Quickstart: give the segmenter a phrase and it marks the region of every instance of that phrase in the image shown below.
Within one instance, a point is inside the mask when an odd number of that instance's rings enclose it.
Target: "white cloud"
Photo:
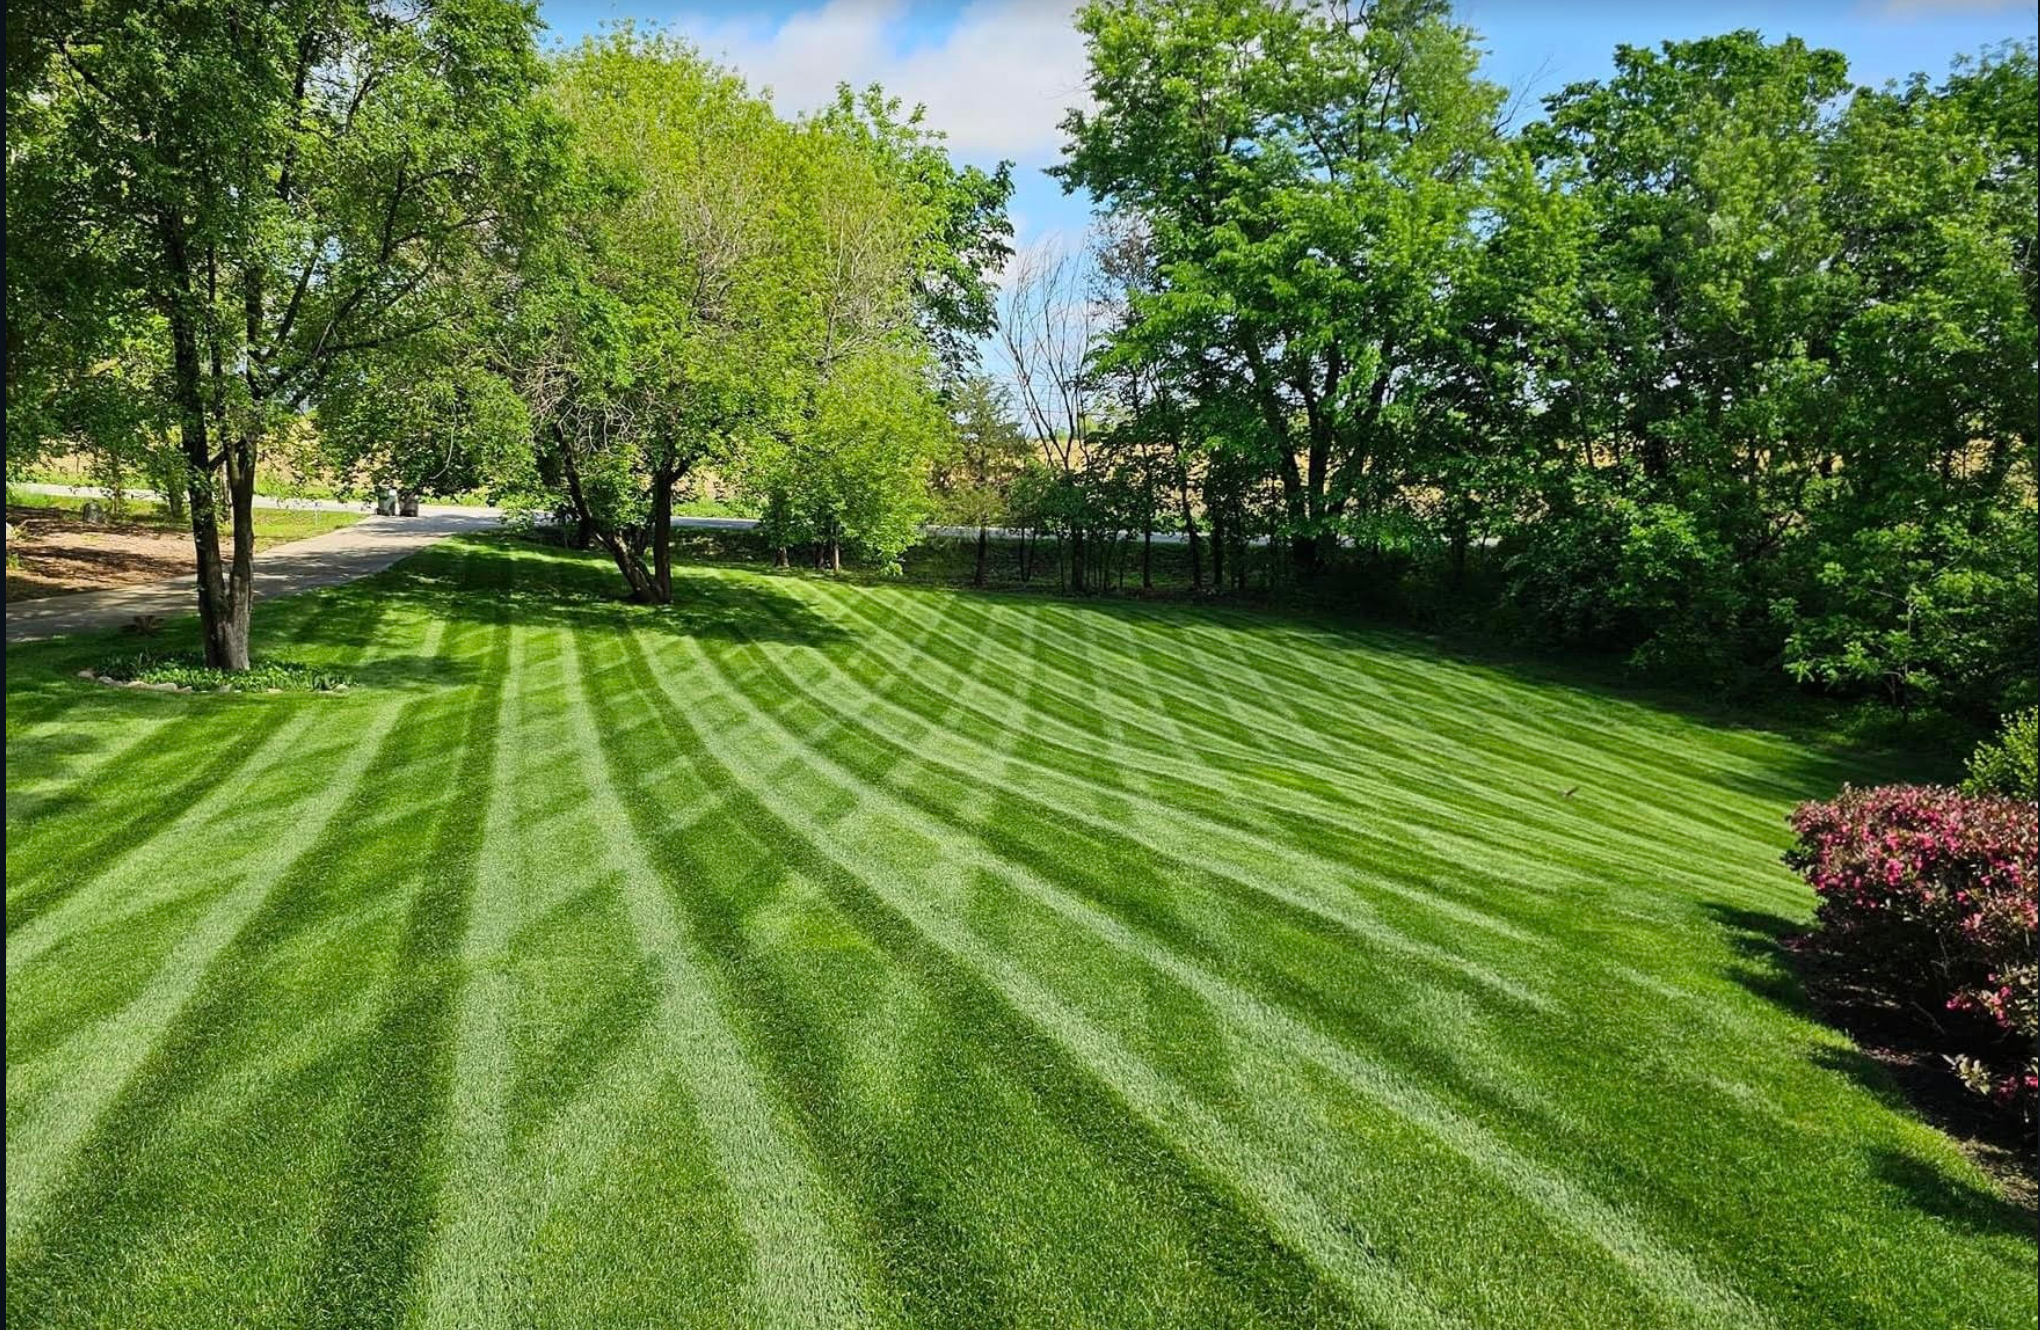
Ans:
[[[1983,15],[2000,13],[2015,8],[2014,0],[1883,0],[1877,8],[1884,16],[1898,18],[1916,18],[1928,16]]]
[[[1007,157],[1028,165],[1053,159],[1062,143],[1057,126],[1067,107],[1083,103],[1084,48],[1070,21],[1071,6],[1030,0],[979,0],[963,8],[932,41],[912,45],[902,39],[918,35],[905,0],[830,0],[777,24],[703,15],[680,16],[673,29],[699,44],[704,54],[737,68],[754,86],[769,86],[783,114],[812,109],[830,100],[839,81],[861,87],[875,80],[907,104],[926,104],[929,124],[943,131],[957,156],[982,161]]]

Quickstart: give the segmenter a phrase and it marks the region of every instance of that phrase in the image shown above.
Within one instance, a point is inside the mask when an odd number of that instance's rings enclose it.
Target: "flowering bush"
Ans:
[[[1964,1081],[2031,1116],[2040,1097],[2040,1071],[2033,1056],[2040,1027],[2040,970],[2035,961],[2036,925],[2040,925],[2040,820],[2032,803],[1932,786],[1895,786],[1845,791],[1832,802],[1803,804],[1792,817],[1800,842],[1786,860],[1807,878],[1819,898],[1815,929],[1802,944],[1835,964],[1850,979],[1926,1015],[1947,1046],[1941,1050]]]

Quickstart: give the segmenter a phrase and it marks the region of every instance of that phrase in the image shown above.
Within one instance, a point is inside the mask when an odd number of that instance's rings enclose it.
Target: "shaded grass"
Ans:
[[[28,1323],[1754,1326],[2031,1324],[2033,1226],[1777,983],[1757,984],[1749,940],[1805,917],[1804,889],[1777,864],[1790,803],[1871,773],[1857,759],[1754,729],[1722,729],[1542,671],[1450,658],[1414,638],[1220,608],[985,596],[687,566],[673,611],[619,605],[602,562],[507,540],[442,545],[364,583],[265,605],[257,644],[376,684],[338,699],[125,696],[65,676],[103,640],[9,649],[8,1314]]]

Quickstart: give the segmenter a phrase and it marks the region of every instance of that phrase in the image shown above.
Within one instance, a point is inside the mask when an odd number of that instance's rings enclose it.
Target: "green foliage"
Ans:
[[[927,510],[927,479],[945,433],[935,399],[941,356],[958,357],[941,335],[980,332],[989,300],[980,269],[1003,254],[1006,172],[955,171],[936,136],[875,88],[799,123],[780,120],[761,96],[681,43],[624,27],[559,55],[550,94],[574,129],[579,151],[563,235],[513,306],[510,371],[538,429],[535,463],[515,485],[567,511],[609,552],[639,600],[670,599],[670,518],[676,487],[696,466],[710,466],[773,520],[784,540],[808,540],[889,563]]]
[[[265,657],[240,670],[224,670],[208,665],[202,657],[188,652],[160,652],[145,649],[104,659],[91,667],[91,674],[118,681],[173,685],[189,691],[274,692],[322,692],[345,691],[353,681],[348,672],[330,667]]]
[[[1001,381],[975,373],[961,380],[950,403],[953,422],[948,448],[937,461],[933,484],[942,521],[955,525],[978,526],[1003,525],[1012,514],[1009,489],[1034,451],[1017,419],[1010,390]]]
[[[156,386],[137,424],[174,420],[192,517],[208,657],[223,667],[245,666],[253,574],[248,539],[222,558],[220,494],[242,528],[263,444],[317,400],[347,360],[462,321],[540,222],[559,147],[557,123],[531,100],[542,71],[533,43],[536,13],[520,0],[434,0],[402,15],[373,0],[246,6],[91,0],[75,5],[33,5],[19,27],[10,21],[10,106],[28,113],[9,120],[9,196],[19,175],[25,189],[19,214],[41,275],[20,287],[30,333],[69,323],[76,331],[35,347],[20,395],[40,421],[60,402],[127,339],[153,338],[153,354],[120,358]],[[18,286],[10,275],[10,330]]]
[[[1979,744],[1970,758],[1964,789],[1971,794],[1995,794],[2032,804],[2040,799],[2040,708],[2029,707],[2025,711],[2005,716],[1997,734]]]
[[[402,352],[361,358],[332,375],[317,414],[317,440],[322,459],[341,474],[355,477],[373,490],[391,488],[405,494],[454,497],[487,487],[512,489],[532,465],[532,422],[523,400],[504,376],[462,355],[451,337],[427,334],[406,344]]]
[[[1476,78],[1473,37],[1435,0],[1376,5],[1364,23],[1349,22],[1343,4],[1269,4],[1254,0],[1145,0],[1088,5],[1077,18],[1089,46],[1092,110],[1071,112],[1062,180],[1146,227],[1156,281],[1129,296],[1132,314],[1112,339],[1117,364],[1154,363],[1189,392],[1217,447],[1274,474],[1282,489],[1284,534],[1305,573],[1320,566],[1334,536],[1392,499],[1423,381],[1417,372],[1449,327],[1439,292],[1453,290],[1479,253],[1477,219],[1493,205],[1489,176],[1515,149],[1493,131],[1502,90]]]
[[[1785,674],[1809,688],[1977,719],[2030,701],[2040,638],[2033,501],[2036,433],[2034,53],[2026,44],[1994,49],[1933,87],[1923,76],[1882,91],[1852,88],[1841,55],[1747,32],[1617,51],[1612,78],[1565,87],[1518,136],[1495,128],[1496,92],[1473,77],[1472,38],[1435,4],[1384,4],[1350,25],[1342,7],[1233,0],[1123,0],[1083,10],[1094,109],[1070,114],[1063,177],[1109,209],[1107,269],[1124,296],[1091,361],[1119,457],[1082,477],[1102,521],[1145,525],[1153,492],[1196,475],[1219,556],[1249,527],[1272,532],[1307,581],[1348,541],[1361,565],[1397,546],[1416,568],[1443,558],[1456,588],[1484,546],[1496,551],[1503,621],[1555,643],[1616,651],[1651,674],[1722,687]]]

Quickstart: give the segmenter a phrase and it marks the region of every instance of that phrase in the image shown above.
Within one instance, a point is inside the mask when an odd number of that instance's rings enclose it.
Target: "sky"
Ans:
[[[925,103],[930,124],[945,131],[955,158],[989,167],[1004,159],[1017,164],[1012,216],[1020,244],[1072,242],[1087,224],[1089,200],[1069,197],[1042,171],[1059,156],[1063,110],[1083,100],[1084,53],[1065,0],[723,0],[540,0],[551,40],[570,42],[622,19],[679,33],[759,87],[770,87],[778,110],[788,115],[820,106],[842,80],[861,86],[875,80],[910,104]],[[2032,37],[2036,25],[2031,0],[1810,0],[1697,4],[1642,0],[1460,0],[1458,17],[1481,34],[1487,55],[1483,73],[1523,98],[1518,119],[1535,118],[1539,99],[1572,82],[1607,76],[1618,44],[1644,45],[1752,26],[1775,40],[1791,34],[1847,55],[1856,82],[1875,85],[1921,70],[1941,76],[1956,56],[2008,38]]]

